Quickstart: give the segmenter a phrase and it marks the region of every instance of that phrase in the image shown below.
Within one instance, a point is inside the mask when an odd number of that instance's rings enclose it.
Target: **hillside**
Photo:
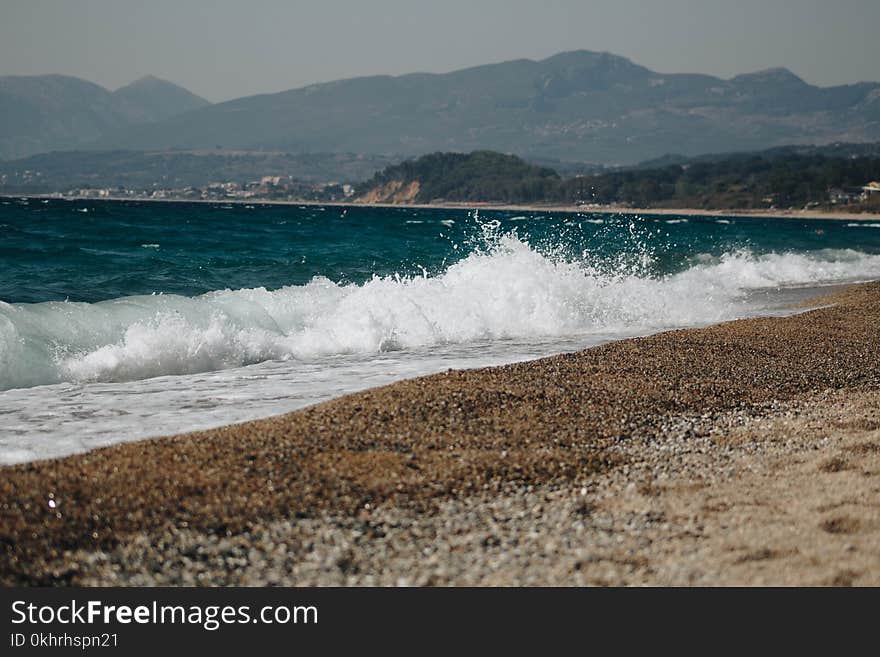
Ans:
[[[103,135],[141,124],[164,120],[174,115],[207,106],[207,101],[172,83],[149,76],[113,92],[98,85],[75,77],[56,75],[37,76],[0,76],[0,159],[15,159],[46,151],[73,149],[95,141]]]
[[[713,160],[695,159],[659,167],[621,170],[562,179],[552,170],[531,165],[515,157],[489,152],[465,154],[437,153],[387,168],[359,187],[356,200],[363,203],[425,203],[440,201],[567,204],[582,204],[647,208],[755,209],[790,207],[847,205],[848,209],[880,211],[880,190],[869,197],[861,197],[863,185],[880,180],[880,150],[875,144],[873,157],[790,152],[784,149],[744,155],[732,154]]]
[[[429,203],[433,201],[457,201],[480,200],[510,203],[524,203],[542,200],[555,193],[561,180],[554,170],[529,164],[517,157],[486,151],[479,151],[468,154],[452,153],[436,153],[386,168],[358,188],[356,201],[364,203]]]
[[[434,151],[494,150],[537,159],[614,164],[630,164],[672,152],[687,156],[711,152],[756,150],[785,144],[880,140],[880,84],[870,83],[824,88],[812,86],[785,69],[773,69],[726,80],[706,75],[658,73],[616,55],[586,51],[563,53],[541,61],[518,60],[438,74],[366,77],[313,85],[279,93],[247,97],[191,111],[151,125],[121,130],[98,140],[94,147],[144,150],[216,148],[297,152],[359,152],[415,156]]]
[[[751,158],[757,155],[764,160],[773,161],[798,156],[850,159],[865,158],[880,158],[880,141],[876,142],[854,143],[836,142],[819,145],[812,144],[798,145],[786,145],[758,151],[711,153],[690,157],[679,154],[668,154],[638,163],[621,169],[654,169],[674,165],[687,165],[699,163],[708,163]],[[596,173],[596,171],[587,171],[583,173]]]
[[[112,95],[118,106],[125,111],[129,123],[149,123],[163,120],[188,111],[208,106],[209,102],[180,86],[153,76],[145,76],[113,92]]]
[[[557,190],[555,198],[566,203],[580,203],[648,208],[686,208],[748,210],[775,208],[802,208],[809,206],[830,208],[836,204],[854,205],[849,210],[857,211],[870,208],[873,212],[880,211],[880,194],[875,194],[870,203],[858,197],[862,187],[870,182],[880,180],[880,157],[836,157],[794,154],[787,155],[754,153],[747,155],[738,155],[713,161],[696,161],[656,168],[612,172],[566,180]]]

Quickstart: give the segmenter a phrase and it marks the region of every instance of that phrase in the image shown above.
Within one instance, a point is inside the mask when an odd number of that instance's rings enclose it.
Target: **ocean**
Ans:
[[[864,221],[434,209],[26,199],[0,199],[0,465],[61,456],[127,440],[211,427],[286,412],[354,391],[444,369],[496,365],[580,349],[610,340],[764,314],[784,314],[819,287],[880,278],[880,223]]]

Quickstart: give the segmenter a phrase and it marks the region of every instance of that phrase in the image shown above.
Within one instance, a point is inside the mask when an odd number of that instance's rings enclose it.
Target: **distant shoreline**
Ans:
[[[338,201],[326,202],[301,200],[247,199],[206,199],[111,197],[61,196],[50,194],[32,194],[28,195],[0,195],[2,199],[43,199],[77,201],[122,201],[172,203],[303,206],[328,207],[360,207],[428,209],[473,210],[550,212],[604,214],[686,216],[747,217],[766,218],[871,221],[880,221],[880,213],[862,213],[813,210],[772,210],[673,208],[634,208],[619,206],[587,206],[556,204],[509,204],[490,202],[453,202],[431,203],[362,203],[350,201]]]

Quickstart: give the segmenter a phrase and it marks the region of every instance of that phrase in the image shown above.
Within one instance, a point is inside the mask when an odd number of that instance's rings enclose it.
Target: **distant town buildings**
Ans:
[[[334,182],[317,184],[303,183],[284,176],[262,176],[260,180],[242,183],[230,181],[213,181],[202,187],[191,186],[176,188],[154,186],[148,189],[131,189],[123,187],[76,188],[52,195],[60,197],[77,198],[120,198],[124,199],[187,200],[288,200],[292,201],[307,200],[329,202],[347,200],[355,195],[354,185]]]
[[[858,201],[862,193],[861,188],[830,188],[828,191],[828,199],[831,204],[838,205],[843,205],[852,203]]]
[[[856,187],[836,188],[828,188],[828,202],[834,205],[844,205],[863,202],[867,201],[875,195],[880,193],[880,182],[870,182],[865,185]]]

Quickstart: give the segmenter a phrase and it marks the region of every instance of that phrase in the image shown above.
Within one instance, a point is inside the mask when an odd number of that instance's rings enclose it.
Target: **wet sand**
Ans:
[[[284,416],[180,436],[129,443],[57,460],[1,468],[0,581],[4,584],[289,584],[880,584],[880,283],[871,283],[836,294],[830,306],[789,317],[753,319],[617,342],[576,353],[495,368],[441,373],[355,394]]]

